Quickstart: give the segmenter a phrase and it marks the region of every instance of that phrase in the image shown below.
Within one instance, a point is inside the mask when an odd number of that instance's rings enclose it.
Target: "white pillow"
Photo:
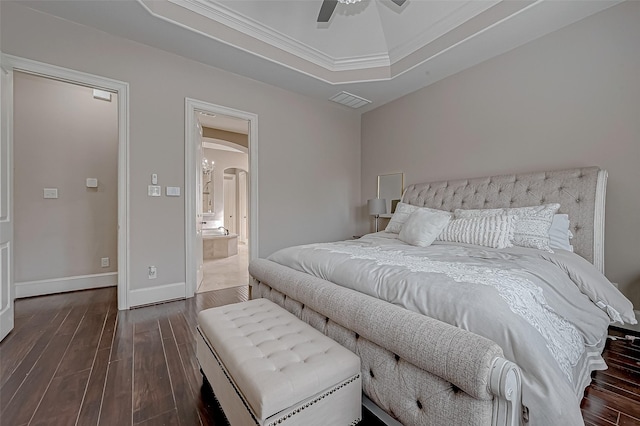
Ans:
[[[454,214],[456,218],[462,218],[492,216],[501,214],[516,215],[518,219],[515,225],[515,229],[512,243],[516,246],[527,247],[553,252],[549,245],[549,230],[555,214],[560,207],[559,203],[528,207],[493,209],[467,210],[456,209]]]
[[[396,209],[385,230],[387,232],[394,233],[398,234],[401,230],[403,225],[411,214],[416,210],[421,209],[444,215],[449,218],[451,218],[451,213],[441,210],[433,209],[425,207],[420,207],[400,202],[396,205]]]
[[[451,220],[436,240],[443,241],[464,243],[497,248],[504,248],[512,246],[511,240],[514,234],[515,225],[517,217],[513,215],[501,215],[496,215],[462,218],[458,218]]]
[[[414,212],[410,214],[400,230],[398,238],[402,241],[415,246],[426,247],[430,245],[440,234],[450,220],[450,216],[445,215],[433,212],[428,209],[417,208]]]
[[[573,252],[573,248],[569,240],[574,237],[570,230],[570,222],[567,214],[555,214],[553,218],[549,233],[550,242],[549,245],[551,249],[560,249]]]

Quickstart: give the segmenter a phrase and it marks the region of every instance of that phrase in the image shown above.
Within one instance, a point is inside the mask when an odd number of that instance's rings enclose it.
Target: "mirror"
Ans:
[[[203,176],[202,181],[202,203],[203,213],[210,213],[215,212],[214,207],[214,181],[214,161],[209,162],[207,158],[203,156],[202,165],[202,172]]]
[[[393,174],[378,175],[378,180],[377,197],[386,200],[386,205],[387,213],[379,216],[382,217],[390,218],[395,210],[396,205],[400,200],[403,193],[404,181],[403,173],[395,173]]]

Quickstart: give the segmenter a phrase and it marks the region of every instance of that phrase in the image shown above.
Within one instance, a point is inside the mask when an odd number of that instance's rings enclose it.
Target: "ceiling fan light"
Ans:
[[[346,4],[351,4],[356,3],[362,0],[338,0],[339,3]]]

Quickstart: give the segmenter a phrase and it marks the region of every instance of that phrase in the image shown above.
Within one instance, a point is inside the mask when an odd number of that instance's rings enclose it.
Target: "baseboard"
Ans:
[[[180,283],[175,283],[141,289],[131,290],[129,294],[129,306],[133,307],[158,303],[178,299],[185,299],[185,293],[186,285],[185,281]]]
[[[50,294],[90,289],[114,286],[116,286],[118,281],[118,272],[105,273],[77,276],[22,282],[15,282],[15,298],[23,298]]]

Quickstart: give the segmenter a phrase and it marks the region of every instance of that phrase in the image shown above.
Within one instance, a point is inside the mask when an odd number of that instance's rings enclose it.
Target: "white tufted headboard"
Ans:
[[[552,203],[561,203],[560,212],[569,215],[571,230],[574,235],[572,242],[575,252],[594,264],[600,271],[604,272],[604,230],[605,200],[607,172],[597,167],[582,168],[547,172],[505,175],[481,178],[445,181],[408,185],[403,196],[403,202],[414,205],[452,211],[457,208],[470,209],[531,206]]]

